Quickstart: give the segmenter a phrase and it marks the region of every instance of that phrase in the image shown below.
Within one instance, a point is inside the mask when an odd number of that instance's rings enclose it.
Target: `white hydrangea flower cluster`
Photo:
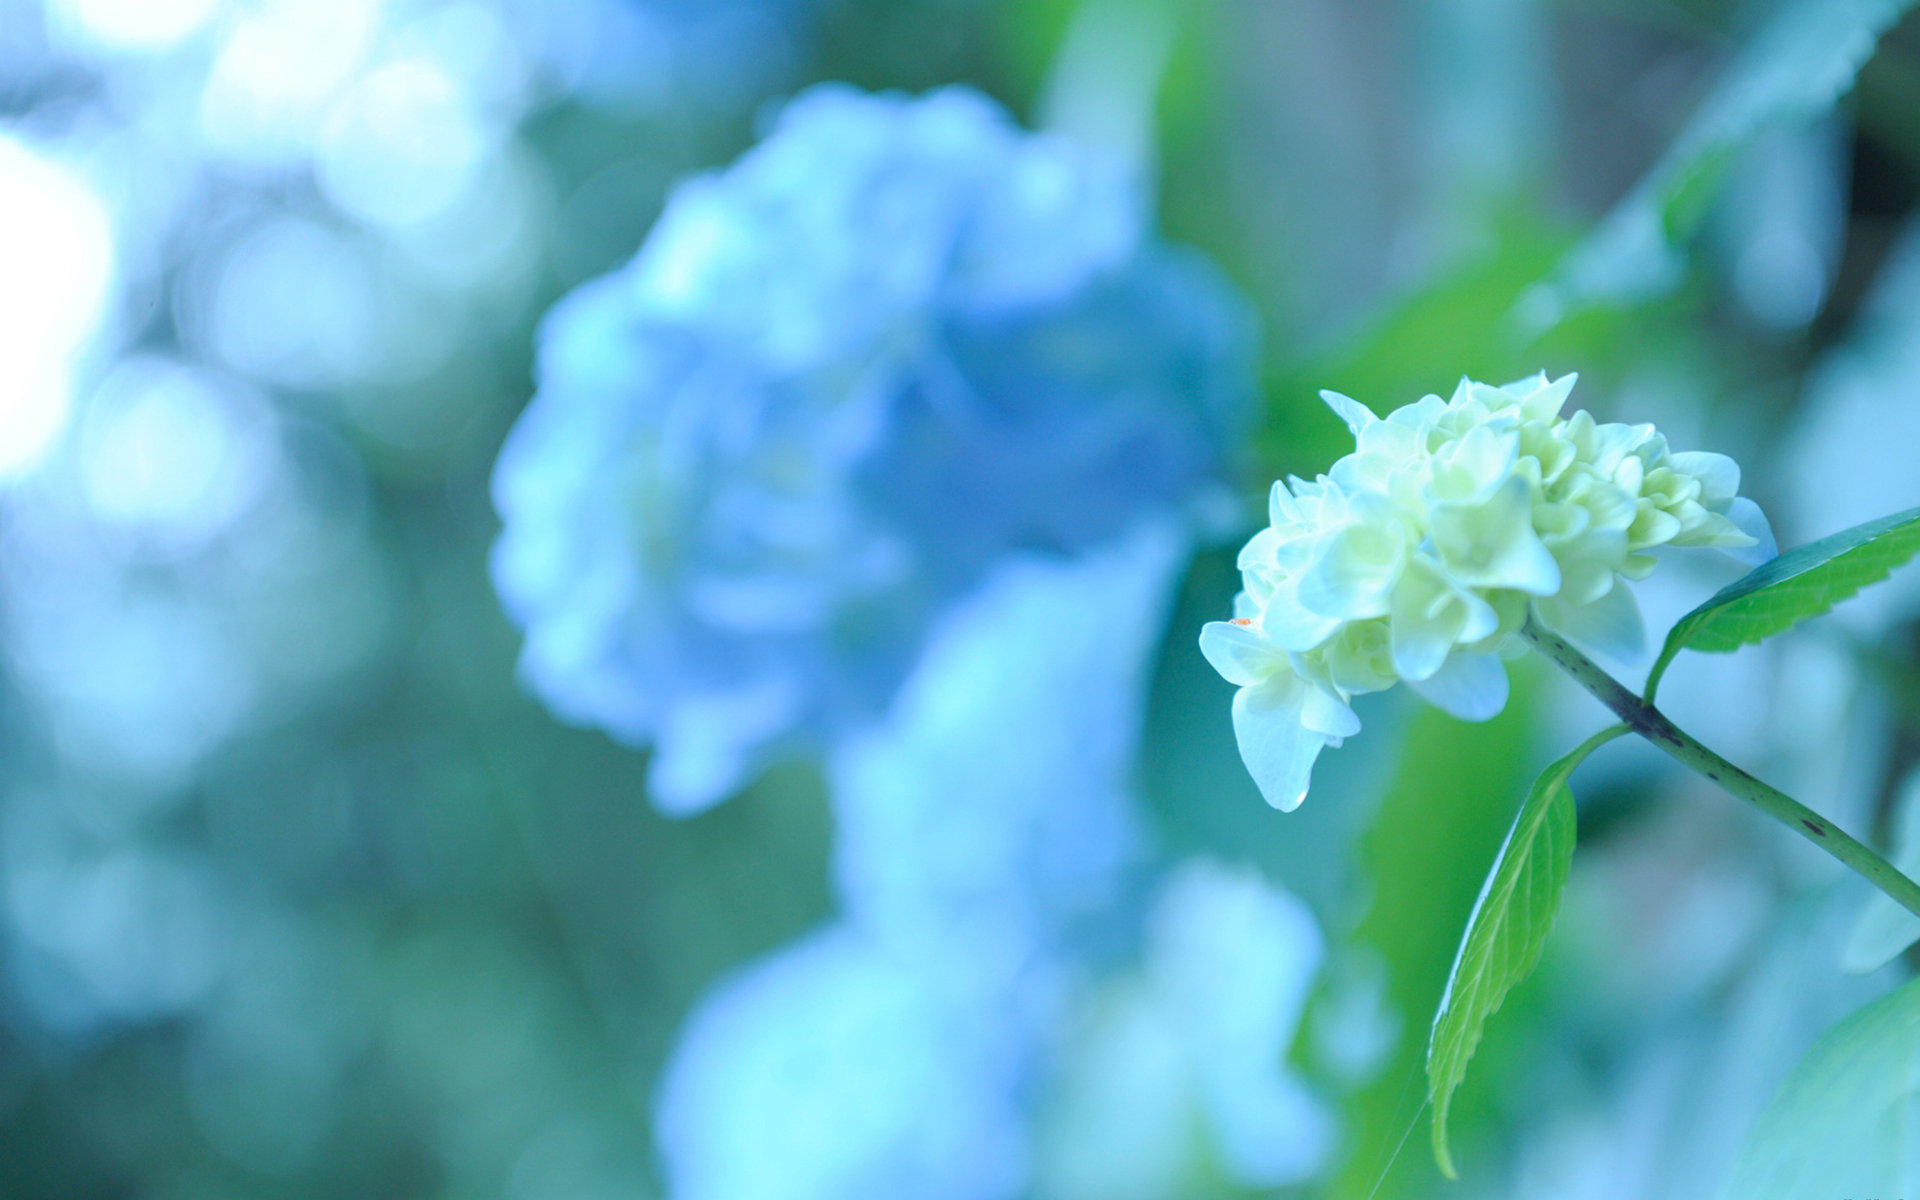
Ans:
[[[1223,677],[1238,686],[1233,721],[1243,759],[1271,805],[1290,811],[1303,800],[1317,754],[1360,730],[1349,698],[1406,681],[1427,699],[1462,719],[1487,719],[1504,707],[1508,684],[1502,660],[1528,616],[1572,640],[1617,656],[1637,653],[1645,638],[1638,606],[1624,581],[1646,578],[1661,547],[1721,549],[1749,559],[1772,555],[1773,538],[1757,506],[1737,495],[1741,475],[1734,460],[1714,452],[1673,452],[1652,425],[1600,424],[1583,410],[1560,416],[1576,376],[1539,376],[1498,388],[1464,379],[1449,400],[1432,394],[1381,419],[1348,396],[1321,393],[1356,436],[1356,449],[1317,480],[1275,482],[1269,520],[1238,556],[1245,590],[1236,598],[1234,619],[1204,626],[1200,649]]]

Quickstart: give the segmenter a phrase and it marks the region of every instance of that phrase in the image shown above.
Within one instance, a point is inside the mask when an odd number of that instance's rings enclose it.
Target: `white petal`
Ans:
[[[1271,566],[1276,560],[1276,552],[1280,542],[1280,535],[1271,525],[1256,532],[1240,550],[1236,563],[1236,569],[1245,571],[1252,567]]]
[[[1522,404],[1522,412],[1529,420],[1551,420],[1558,416],[1577,380],[1577,373],[1568,373],[1557,380],[1547,381],[1544,371],[1539,377],[1541,386],[1526,397]]]
[[[1302,514],[1297,502],[1290,493],[1285,480],[1276,480],[1271,487],[1269,495],[1269,523],[1274,526],[1299,522],[1302,518]]]
[[[1383,530],[1368,524],[1354,524],[1335,533],[1325,540],[1316,562],[1300,581],[1299,600],[1307,609],[1324,616],[1350,620],[1384,615],[1388,610],[1388,598],[1404,566],[1406,551],[1405,542],[1397,530]]]
[[[1494,654],[1459,653],[1450,657],[1442,668],[1425,680],[1409,680],[1409,686],[1428,701],[1456,718],[1471,721],[1484,721],[1496,715],[1504,708],[1509,692],[1508,676],[1500,659]]]
[[[1702,485],[1701,502],[1710,507],[1726,503],[1734,498],[1738,491],[1741,477],[1740,469],[1734,459],[1726,455],[1701,450],[1669,454],[1669,464],[1676,470],[1699,479]]]
[[[1278,670],[1289,669],[1285,655],[1249,626],[1227,621],[1215,621],[1204,624],[1199,637],[1199,647],[1209,663],[1228,682],[1240,687],[1252,686],[1263,682]]]
[[[1391,624],[1390,653],[1394,670],[1407,680],[1427,679],[1441,667],[1460,635],[1460,622],[1457,618],[1458,608],[1451,607],[1437,619],[1402,611],[1397,605]]]
[[[1338,392],[1322,389],[1319,394],[1322,399],[1336,415],[1346,423],[1351,432],[1357,436],[1363,429],[1380,419],[1363,404]]]
[[[1471,493],[1456,493],[1449,499],[1464,499],[1504,479],[1511,474],[1518,455],[1518,437],[1511,433],[1497,433],[1487,425],[1476,425],[1451,448],[1449,467],[1471,481]]]
[[[1233,701],[1233,723],[1242,759],[1267,802],[1284,812],[1297,808],[1308,790],[1312,766],[1327,742],[1326,736],[1306,728],[1301,719],[1301,707],[1308,684],[1291,674],[1277,676],[1256,687],[1242,688]]]
[[[1385,419],[1390,422],[1419,430],[1428,429],[1445,414],[1448,404],[1437,395],[1429,394],[1417,401],[1397,409]]]
[[[1309,729],[1332,739],[1342,739],[1356,735],[1361,729],[1360,721],[1351,707],[1325,688],[1309,684],[1301,712],[1302,723]]]
[[[1749,547],[1729,548],[1724,551],[1736,560],[1757,566],[1777,556],[1777,544],[1768,519],[1756,503],[1746,497],[1736,497],[1729,505],[1725,514],[1742,532],[1755,539],[1755,544]]]
[[[1578,605],[1566,603],[1556,597],[1535,600],[1535,611],[1544,624],[1581,647],[1623,663],[1631,663],[1639,659],[1645,650],[1646,634],[1643,618],[1630,588],[1616,585],[1594,602]]]
[[[1559,565],[1531,527],[1531,492],[1525,479],[1513,476],[1482,501],[1466,503],[1437,503],[1431,509],[1431,537],[1454,581],[1469,587],[1509,587],[1535,595],[1551,595],[1561,587]]]
[[[1460,644],[1468,644],[1480,641],[1493,635],[1499,627],[1499,614],[1489,602],[1467,591],[1456,594],[1455,602],[1460,605],[1464,615],[1456,639]]]
[[[1311,612],[1299,603],[1297,582],[1290,580],[1278,589],[1270,599],[1262,620],[1262,630],[1269,642],[1281,649],[1293,652],[1305,652],[1318,646],[1334,633],[1342,623],[1339,619]]]

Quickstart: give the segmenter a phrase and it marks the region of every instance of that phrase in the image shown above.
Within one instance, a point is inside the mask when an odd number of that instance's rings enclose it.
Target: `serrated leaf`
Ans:
[[[1843,949],[1842,968],[1853,974],[1867,974],[1880,968],[1920,938],[1920,918],[1883,893],[1876,889],[1869,897]],[[1896,804],[1896,826],[1891,861],[1896,868],[1911,877],[1920,871],[1920,770],[1908,776]]]
[[[1723,1200],[1803,1200],[1808,1197],[1895,1197],[1920,1195],[1920,981],[1913,981],[1856,1012],[1822,1036],[1790,1074],[1759,1117],[1720,1194]]]
[[[1480,1041],[1485,1022],[1539,961],[1569,873],[1576,832],[1575,806],[1567,781],[1580,763],[1596,748],[1628,731],[1622,724],[1600,732],[1551,765],[1536,779],[1495,859],[1471,913],[1430,1033],[1427,1068],[1433,1113],[1433,1147],[1439,1166],[1450,1178],[1456,1175],[1447,1140],[1447,1120],[1452,1097]]]
[[[1778,556],[1718,592],[1676,622],[1650,672],[1645,693],[1650,703],[1668,666],[1681,649],[1726,652],[1764,640],[1825,612],[1870,584],[1877,583],[1920,551],[1920,507],[1855,526]]]
[[[1736,155],[1766,129],[1819,116],[1846,94],[1880,37],[1911,5],[1914,0],[1788,0],[1746,44],[1663,157],[1563,263],[1553,278],[1527,305],[1537,323],[1551,324],[1567,313],[1600,302],[1634,302],[1668,291],[1681,276],[1682,259],[1676,247],[1696,231]]]

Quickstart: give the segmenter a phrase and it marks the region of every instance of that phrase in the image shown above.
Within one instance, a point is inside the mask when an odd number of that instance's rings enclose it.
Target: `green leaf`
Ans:
[[[1723,589],[1676,622],[1650,672],[1644,694],[1650,703],[1668,666],[1681,649],[1726,652],[1764,640],[1824,612],[1890,573],[1920,551],[1920,507],[1852,527],[1774,558]]]
[[[1869,897],[1843,949],[1842,968],[1853,974],[1867,974],[1880,968],[1920,938],[1920,918],[1883,893],[1876,889]],[[1910,877],[1920,873],[1920,770],[1908,776],[1896,804],[1896,829],[1891,860],[1895,867]]]
[[[1807,1197],[1892,1197],[1920,1195],[1920,981],[1915,981],[1861,1009],[1822,1036],[1792,1072],[1759,1117],[1720,1194],[1723,1200],[1803,1200]]]
[[[1599,746],[1627,732],[1627,726],[1617,725],[1599,732],[1550,766],[1536,779],[1498,854],[1471,913],[1430,1033],[1427,1068],[1433,1113],[1433,1148],[1440,1167],[1450,1178],[1456,1175],[1447,1140],[1447,1120],[1452,1097],[1481,1039],[1483,1027],[1508,994],[1538,963],[1570,870],[1576,832],[1575,805],[1567,782],[1578,765]]]
[[[1850,88],[1884,32],[1910,7],[1913,0],[1788,0],[1746,44],[1660,161],[1561,265],[1550,282],[1527,298],[1523,317],[1548,328],[1566,314],[1599,303],[1636,302],[1669,291],[1681,276],[1682,258],[1676,247],[1697,230],[1737,154],[1768,128],[1807,121],[1829,110]]]
[[[1372,884],[1367,912],[1354,931],[1353,942],[1385,967],[1385,1003],[1394,1012],[1432,1012],[1448,978],[1462,929],[1475,902],[1486,869],[1509,831],[1513,814],[1507,807],[1486,804],[1486,796],[1522,796],[1532,779],[1526,752],[1535,742],[1544,706],[1534,702],[1547,680],[1534,672],[1515,672],[1513,696],[1505,710],[1486,724],[1463,723],[1426,704],[1415,707],[1388,779],[1381,786],[1380,806],[1359,839],[1359,859]],[[1443,1182],[1430,1154],[1401,1155],[1397,1152],[1426,1111],[1410,1103],[1404,1086],[1425,1058],[1427,1031],[1416,1027],[1397,1033],[1391,1055],[1368,1083],[1342,1099],[1341,1125],[1354,1149],[1324,1190],[1326,1200],[1427,1200]],[[1194,804],[1181,811],[1216,811],[1223,806]],[[1456,1120],[1474,1115],[1457,1105]]]

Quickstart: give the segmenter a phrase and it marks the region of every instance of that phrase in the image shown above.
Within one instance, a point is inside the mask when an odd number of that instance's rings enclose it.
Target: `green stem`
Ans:
[[[1530,620],[1520,632],[1532,645],[1621,718],[1631,730],[1675,759],[1795,831],[1869,881],[1908,910],[1920,916],[1920,885],[1827,819],[1731,763],[1677,727],[1652,704],[1635,695],[1563,639]]]

